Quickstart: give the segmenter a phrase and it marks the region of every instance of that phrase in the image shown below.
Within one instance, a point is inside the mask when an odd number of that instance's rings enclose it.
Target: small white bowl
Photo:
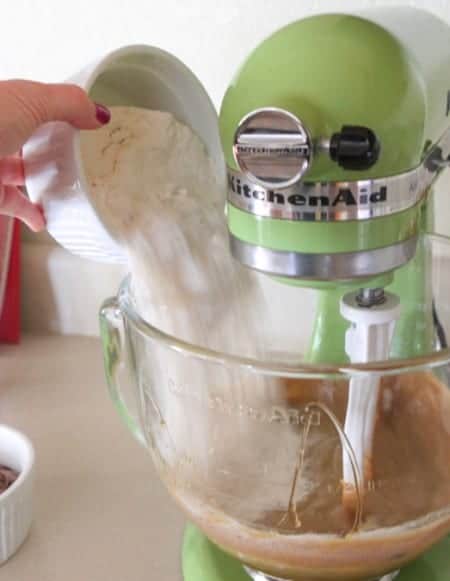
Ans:
[[[201,83],[187,67],[173,55],[155,47],[143,45],[132,45],[119,48],[85,68],[69,80],[85,89],[94,100],[108,106],[133,106],[170,112],[180,121],[191,127],[204,142],[225,186],[225,163],[220,141],[217,114],[213,104]],[[47,230],[54,239],[68,250],[82,257],[105,262],[126,262],[126,257],[120,244],[113,239],[99,218],[92,204],[82,162],[79,132],[65,122],[51,122],[40,127],[23,146],[22,153],[24,165],[26,190],[31,200],[42,205],[46,218]]]
[[[4,465],[17,471],[19,475],[16,481],[4,492],[0,496],[0,565],[8,560],[19,548],[27,536],[31,526],[32,518],[33,477],[35,456],[33,446],[25,435],[3,424],[0,424],[0,465]]]

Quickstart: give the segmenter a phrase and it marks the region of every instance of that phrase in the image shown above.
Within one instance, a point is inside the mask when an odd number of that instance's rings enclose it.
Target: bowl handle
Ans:
[[[106,300],[101,307],[99,317],[105,370],[110,396],[124,422],[131,432],[140,443],[146,446],[145,437],[139,422],[136,401],[136,394],[134,388],[133,372],[122,313],[115,297]],[[125,391],[124,384],[128,384],[128,396],[124,396]],[[124,376],[128,376],[128,381],[124,381]],[[137,411],[132,412],[133,408]]]

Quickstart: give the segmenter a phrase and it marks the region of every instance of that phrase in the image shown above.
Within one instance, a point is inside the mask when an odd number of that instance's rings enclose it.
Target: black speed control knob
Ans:
[[[329,151],[331,159],[336,162],[343,168],[349,170],[363,170],[368,169],[374,165],[378,159],[380,151],[380,145],[376,135],[372,130],[366,127],[348,125],[341,128],[341,131],[333,134],[330,140]]]

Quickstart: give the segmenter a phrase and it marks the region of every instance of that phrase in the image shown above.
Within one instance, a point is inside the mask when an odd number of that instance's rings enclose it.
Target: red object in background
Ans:
[[[1,311],[0,318],[0,342],[7,343],[18,343],[20,340],[20,286],[21,224],[18,220],[10,218],[4,216],[0,216],[0,232],[2,251],[2,255],[0,255],[0,271],[7,267],[6,279],[3,300],[3,305],[0,304]]]

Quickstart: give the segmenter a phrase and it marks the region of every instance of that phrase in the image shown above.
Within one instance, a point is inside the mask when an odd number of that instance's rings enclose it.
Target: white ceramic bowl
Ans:
[[[200,82],[186,66],[171,54],[154,47],[142,45],[134,45],[118,49],[88,67],[69,80],[84,88],[93,100],[109,106],[133,106],[170,112],[180,121],[191,127],[203,141],[216,165],[218,174],[225,181],[225,165],[219,137],[217,113],[208,95]],[[48,231],[60,244],[70,251],[83,257],[109,262],[122,262],[124,257],[120,248],[103,226],[92,206],[82,165],[80,151],[79,132],[66,123],[52,122],[41,127],[23,147],[26,188],[31,201],[42,204],[46,215]]]
[[[19,474],[17,479],[4,493],[0,494],[0,565],[8,560],[19,548],[27,536],[31,526],[32,518],[33,477],[35,456],[33,446],[26,436],[16,430],[0,423],[0,464],[16,470]]]

